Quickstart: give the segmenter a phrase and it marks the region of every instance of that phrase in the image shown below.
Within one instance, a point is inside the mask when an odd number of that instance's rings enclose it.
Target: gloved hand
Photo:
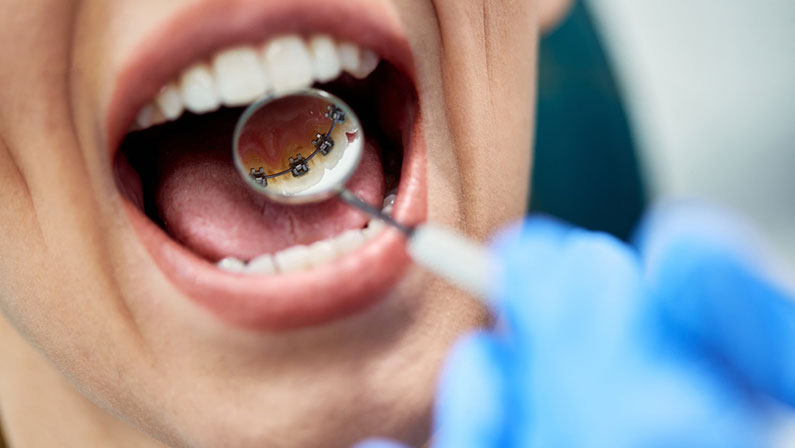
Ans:
[[[778,412],[773,402],[795,406],[795,302],[770,276],[773,271],[749,233],[731,218],[699,206],[678,206],[660,210],[647,219],[634,248],[603,234],[576,229],[545,218],[529,218],[518,231],[502,235],[496,249],[506,268],[495,292],[495,313],[502,321],[496,330],[469,335],[456,346],[445,367],[437,397],[436,426],[433,448],[561,447],[582,448],[678,447],[711,448],[770,446],[770,428]],[[390,442],[369,441],[358,446],[368,448],[397,446]]]

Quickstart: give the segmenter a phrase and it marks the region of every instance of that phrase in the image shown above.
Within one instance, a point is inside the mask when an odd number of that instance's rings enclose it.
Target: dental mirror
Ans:
[[[265,96],[251,104],[238,120],[234,133],[233,152],[236,168],[250,188],[276,202],[291,204],[302,204],[318,202],[336,195],[350,205],[393,226],[408,235],[412,229],[397,222],[377,208],[361,200],[346,189],[345,184],[358,168],[364,149],[365,134],[359,118],[343,100],[323,90],[309,88],[278,95]]]
[[[290,204],[304,204],[321,201],[337,196],[348,204],[400,230],[408,239],[408,251],[414,261],[477,296],[484,297],[490,289],[491,263],[487,252],[479,245],[449,230],[429,224],[406,226],[351,193],[344,186],[358,168],[364,149],[365,135],[361,122],[353,110],[342,100],[334,95],[319,89],[310,88],[266,96],[249,105],[237,122],[233,139],[233,158],[237,171],[251,189],[275,202]]]

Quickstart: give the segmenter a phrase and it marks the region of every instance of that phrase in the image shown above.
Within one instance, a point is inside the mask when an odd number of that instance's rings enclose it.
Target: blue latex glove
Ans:
[[[795,406],[795,302],[769,277],[771,271],[749,232],[732,218],[699,206],[678,206],[659,210],[643,225],[634,248],[608,236],[576,229],[542,217],[527,220],[518,232],[504,234],[495,247],[506,268],[497,290],[495,312],[503,321],[499,330],[472,334],[459,343],[448,360],[437,397],[436,431],[433,448],[560,447],[582,448],[677,447],[769,447],[770,426],[775,414],[772,402]],[[358,446],[370,448],[399,446],[389,441],[371,441]]]

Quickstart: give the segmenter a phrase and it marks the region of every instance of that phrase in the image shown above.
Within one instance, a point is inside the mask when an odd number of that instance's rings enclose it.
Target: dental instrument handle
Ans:
[[[490,252],[482,245],[475,242],[469,238],[446,228],[427,223],[415,227],[408,243],[408,252],[415,263],[481,300],[489,298],[493,292],[493,282],[496,264]]]
[[[483,246],[449,229],[427,223],[409,227],[399,223],[376,207],[366,203],[346,189],[341,189],[338,196],[348,204],[400,230],[408,239],[408,252],[414,262],[445,280],[480,299],[488,298],[492,292],[492,280],[495,274],[495,262],[490,252]]]

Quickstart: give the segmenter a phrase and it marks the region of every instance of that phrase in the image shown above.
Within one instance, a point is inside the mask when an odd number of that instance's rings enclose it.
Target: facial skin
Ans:
[[[0,0],[0,167],[0,308],[0,406],[5,434],[13,446],[260,446],[277,447],[346,446],[367,436],[389,436],[420,446],[428,439],[436,373],[450,344],[464,331],[488,322],[487,313],[457,290],[413,267],[385,299],[364,311],[323,325],[281,332],[247,331],[229,325],[196,306],[166,279],[141,246],[123,211],[102,138],[112,84],[121,62],[152,29],[193,4],[222,0],[116,0],[112,1]],[[539,24],[547,23],[555,6],[530,0],[395,0],[374,2],[393,8],[404,25],[416,62],[416,81],[428,158],[428,219],[482,239],[522,214],[526,201],[534,102],[535,56]],[[244,7],[249,1],[238,0],[229,7]]]

